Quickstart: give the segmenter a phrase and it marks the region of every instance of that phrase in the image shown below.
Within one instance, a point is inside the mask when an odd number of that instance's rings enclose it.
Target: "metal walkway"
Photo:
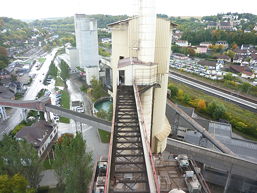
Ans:
[[[150,192],[149,184],[146,167],[143,147],[142,142],[136,105],[133,88],[132,86],[119,86],[117,90],[117,95],[115,112],[114,129],[113,134],[112,151],[109,186],[109,193],[129,192],[148,193]]]

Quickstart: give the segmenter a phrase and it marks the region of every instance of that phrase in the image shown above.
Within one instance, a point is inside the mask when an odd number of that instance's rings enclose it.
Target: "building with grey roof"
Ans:
[[[257,162],[257,143],[248,140],[233,138],[232,136],[231,125],[229,124],[219,124],[210,122],[209,129],[208,131],[213,134],[216,138],[230,149],[239,156],[252,161]],[[192,131],[187,131],[184,137],[184,141],[185,141],[192,144],[197,145],[219,151],[212,143],[202,136],[199,132],[190,130]]]
[[[0,86],[0,98],[4,99],[13,100],[15,98],[15,94],[12,92],[7,88],[3,86]]]
[[[232,131],[231,125],[227,123],[217,122],[204,119],[201,118],[194,113],[193,108],[178,106],[183,110],[189,115],[197,122],[203,127],[216,137],[219,141],[225,145],[230,149],[236,154],[246,159],[257,162],[257,143],[253,141],[243,139],[235,138]],[[212,149],[218,151],[220,151],[209,141],[200,133],[195,130],[189,123],[181,117],[176,117],[176,112],[171,107],[167,106],[167,110],[166,115],[172,127],[173,133],[175,128],[176,129],[175,137],[176,138],[192,144]]]
[[[18,133],[17,131],[16,138],[19,139],[23,139],[34,146],[34,147],[38,152],[38,156],[42,156],[50,146],[57,135],[57,126],[54,124],[52,124],[42,120],[39,121],[35,123],[30,126],[23,127]]]

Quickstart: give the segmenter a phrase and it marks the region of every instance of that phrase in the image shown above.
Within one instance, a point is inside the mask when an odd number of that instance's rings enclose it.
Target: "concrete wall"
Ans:
[[[76,70],[76,66],[77,67],[81,66],[79,64],[79,53],[78,49],[71,48],[73,49],[69,49],[70,62],[70,66],[71,70]]]
[[[91,85],[91,83],[90,83],[93,78],[96,78],[94,79],[99,80],[99,68],[97,67],[87,67],[89,68],[85,68],[86,74],[86,80],[88,85]]]
[[[172,31],[170,25],[170,21],[162,19],[158,19],[156,26],[156,41],[155,46],[156,44],[155,53],[155,63],[158,63],[159,83],[162,86],[159,88],[155,88],[154,93],[154,100],[153,98],[154,104],[153,109],[152,140],[152,151],[156,151],[158,150],[153,148],[158,146],[161,147],[158,151],[164,151],[166,144],[168,130],[170,130],[169,125],[165,126],[165,118],[167,95],[168,76],[169,70],[169,65],[171,45],[171,37]],[[157,141],[155,136],[160,133],[164,133],[162,134],[167,136],[163,141]],[[162,143],[164,144],[155,144],[156,143]]]
[[[53,139],[57,134],[57,127],[56,125],[53,129],[53,130],[44,143],[40,148],[39,150],[38,148],[38,155],[39,157],[44,153],[48,146],[52,141]]]

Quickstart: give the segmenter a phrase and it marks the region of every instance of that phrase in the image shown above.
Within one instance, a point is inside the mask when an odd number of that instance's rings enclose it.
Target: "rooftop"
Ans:
[[[140,65],[149,66],[156,65],[156,63],[148,62],[147,63],[140,60],[136,57],[127,57],[129,58],[120,59],[118,63],[118,68],[120,68],[131,65]]]
[[[15,95],[14,93],[9,90],[9,89],[3,86],[0,86],[0,98],[5,99],[9,99],[7,100],[14,99]]]
[[[216,61],[205,60],[201,60],[197,63],[204,66],[212,66],[216,67]]]
[[[53,129],[53,126],[45,121],[41,120],[37,122],[30,126],[23,127],[16,135],[16,138],[21,138],[26,140],[27,142],[32,144],[35,148],[39,148],[46,140],[51,133]]]

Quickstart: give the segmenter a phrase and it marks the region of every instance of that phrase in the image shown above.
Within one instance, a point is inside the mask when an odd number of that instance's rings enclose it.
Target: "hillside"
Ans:
[[[15,44],[19,41],[21,41],[25,39],[27,39],[33,35],[32,31],[29,27],[28,24],[19,20],[14,19],[5,17],[0,17],[0,46],[10,47],[10,44]],[[9,43],[6,42],[9,41]],[[5,46],[4,44],[5,42]]]
[[[70,17],[62,18],[47,20],[36,20],[30,23],[30,25],[37,27],[47,28],[55,31],[59,31],[74,32],[74,20],[73,16]],[[128,16],[124,15],[115,16],[99,14],[95,14],[97,15],[88,15],[88,17],[97,19],[98,28],[106,28],[107,24],[111,23],[124,19],[128,18]]]

